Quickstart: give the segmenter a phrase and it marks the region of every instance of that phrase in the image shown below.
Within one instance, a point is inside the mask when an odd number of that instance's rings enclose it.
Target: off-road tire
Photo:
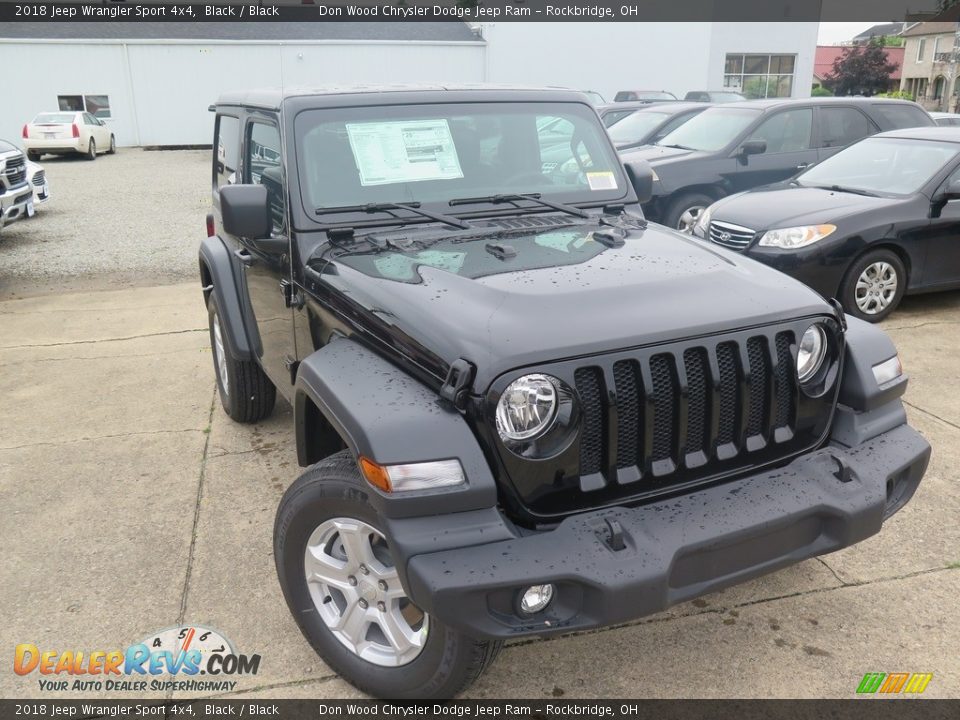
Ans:
[[[274,552],[278,578],[288,606],[303,635],[322,659],[344,679],[365,693],[384,698],[409,699],[432,699],[453,697],[467,688],[492,664],[502,647],[502,642],[475,639],[444,625],[431,615],[426,643],[418,656],[407,664],[396,667],[375,665],[359,657],[336,639],[317,611],[308,589],[304,566],[304,554],[310,534],[325,521],[337,517],[355,518],[377,528],[383,528],[378,515],[369,502],[370,487],[362,478],[350,451],[341,451],[312,466],[295,481],[285,493],[278,508],[274,531]]]
[[[891,250],[881,248],[876,250],[868,251],[854,261],[848,270],[841,285],[838,299],[846,312],[860,319],[873,323],[877,323],[885,319],[896,309],[903,297],[908,283],[908,277],[905,266],[899,256]],[[897,284],[896,292],[887,306],[878,312],[872,314],[863,311],[858,305],[856,299],[856,286],[859,278],[867,267],[880,262],[889,264],[896,274]]]
[[[95,140],[91,138],[88,145],[88,148],[84,156],[86,159],[91,161],[96,160],[97,156],[96,145]]]
[[[221,368],[218,358],[218,347],[215,336],[215,318],[220,318],[215,294],[211,293],[207,303],[211,346],[218,393],[224,410],[233,420],[243,423],[253,423],[268,417],[274,408],[276,400],[276,391],[275,387],[255,360],[238,360],[232,355],[229,345],[226,341],[224,323],[220,321],[222,340],[220,344],[223,352],[227,377],[226,388],[221,377]]]

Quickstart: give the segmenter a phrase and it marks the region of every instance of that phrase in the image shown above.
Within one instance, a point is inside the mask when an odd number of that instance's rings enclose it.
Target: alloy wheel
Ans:
[[[678,219],[677,229],[681,232],[688,233],[692,233],[694,227],[705,208],[704,206],[692,206],[684,211]]]
[[[309,592],[320,617],[337,640],[360,658],[379,666],[396,667],[410,663],[421,654],[427,639],[429,618],[406,597],[383,535],[377,529],[359,519],[339,517],[325,521],[310,535],[304,553],[304,568]]]
[[[857,281],[855,289],[855,300],[858,307],[864,314],[873,315],[883,312],[893,301],[897,293],[898,285],[898,277],[895,269],[890,263],[879,261],[871,264],[864,268]]]

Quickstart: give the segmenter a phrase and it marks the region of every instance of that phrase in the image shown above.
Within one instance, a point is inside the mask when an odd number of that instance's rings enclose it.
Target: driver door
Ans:
[[[761,122],[749,135],[748,140],[761,140],[766,142],[766,152],[752,155],[743,160],[738,159],[738,170],[731,178],[735,191],[745,190],[760,186],[783,181],[793,176],[818,160],[817,151],[813,145],[813,107],[802,107],[776,112]]]

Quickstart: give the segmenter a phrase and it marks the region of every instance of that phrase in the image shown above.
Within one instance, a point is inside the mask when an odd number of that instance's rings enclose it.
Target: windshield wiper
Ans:
[[[353,212],[374,213],[395,210],[403,210],[464,230],[471,229],[471,225],[457,218],[450,216],[421,209],[421,202],[414,202],[410,203],[371,203],[360,205],[325,208],[319,208],[315,210],[315,215],[324,215],[338,213]]]
[[[453,199],[448,202],[450,206],[480,203],[500,204],[505,203],[515,203],[521,200],[530,200],[546,207],[582,218],[588,218],[589,214],[580,208],[543,199],[540,193],[525,193],[521,194],[503,194]]]
[[[835,184],[828,186],[811,186],[820,189],[829,190],[835,192],[848,193],[871,197],[880,197],[875,193],[860,189],[841,186]]]
[[[685,150],[690,151],[694,151],[697,149],[692,147],[679,144],[665,144],[657,143],[658,146],[671,148]]]

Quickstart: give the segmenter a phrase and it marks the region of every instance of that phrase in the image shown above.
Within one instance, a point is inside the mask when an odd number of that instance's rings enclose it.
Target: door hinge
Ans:
[[[475,368],[472,364],[462,358],[458,358],[451,363],[446,379],[439,392],[442,398],[452,403],[456,408],[461,410],[465,409],[469,388],[474,376]]]
[[[300,362],[291,356],[288,355],[284,357],[284,365],[289,372],[291,385],[296,383],[297,374]]]
[[[304,303],[302,294],[296,291],[296,288],[290,280],[284,278],[280,280],[280,286],[286,308],[294,308],[299,309],[303,307]]]

